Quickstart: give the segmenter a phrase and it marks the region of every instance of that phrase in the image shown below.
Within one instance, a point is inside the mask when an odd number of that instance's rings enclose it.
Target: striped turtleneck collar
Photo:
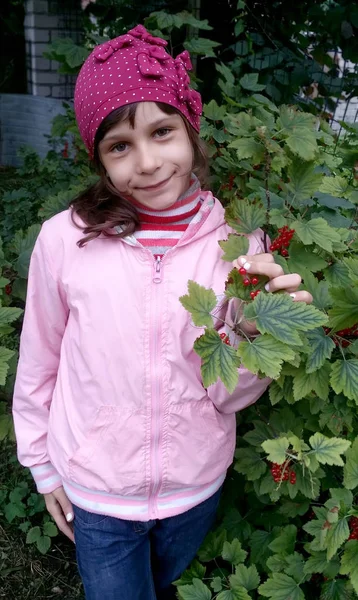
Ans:
[[[200,208],[202,203],[200,196],[201,191],[200,187],[200,183],[196,176],[192,175],[189,189],[168,209],[154,211],[136,202],[135,204],[140,218],[140,228],[134,234],[135,238],[144,246],[148,248],[156,257],[161,256],[170,248],[175,246]]]

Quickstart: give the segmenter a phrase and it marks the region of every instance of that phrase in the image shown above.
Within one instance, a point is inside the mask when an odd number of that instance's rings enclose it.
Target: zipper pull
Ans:
[[[156,256],[155,269],[153,281],[155,283],[160,283],[162,279],[161,276],[161,258],[158,254],[158,256]]]

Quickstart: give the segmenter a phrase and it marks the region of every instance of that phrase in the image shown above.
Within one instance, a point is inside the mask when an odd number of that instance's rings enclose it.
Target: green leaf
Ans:
[[[41,536],[41,532],[40,527],[36,526],[37,527],[32,527],[28,532],[26,538],[26,543],[29,544],[37,542],[40,538]]]
[[[284,571],[287,566],[286,557],[280,554],[281,555],[278,554],[271,556],[268,559],[266,564],[268,569],[273,572],[280,572]]]
[[[228,533],[224,530],[219,533],[215,532],[209,532],[204,541],[198,552],[198,557],[200,561],[205,562],[209,562],[220,556],[221,556],[226,538],[227,534]]]
[[[271,577],[266,582],[259,586],[258,590],[261,595],[276,600],[304,600],[304,595],[301,589],[293,578],[281,573],[273,573]]]
[[[264,85],[258,84],[258,73],[248,73],[250,74],[245,74],[239,81],[240,85],[245,89],[251,91],[256,92],[264,90],[266,86]]]
[[[265,147],[254,139],[250,137],[243,137],[230,143],[228,147],[236,149],[237,156],[240,161],[247,158],[251,158],[254,164],[258,164],[263,161],[265,154]]]
[[[256,530],[251,535],[249,544],[251,549],[250,559],[252,563],[256,564],[260,564],[264,567],[266,567],[266,560],[270,554],[269,545],[276,535],[273,531],[269,532],[262,530]]]
[[[212,329],[207,329],[204,334],[197,339],[194,344],[194,349],[202,360],[201,372],[205,389],[215,383],[219,377],[231,394],[237,385],[238,381],[238,360],[236,352],[232,347],[223,343],[217,331]]]
[[[54,537],[58,535],[58,530],[56,526],[53,522],[49,521],[45,523],[43,527],[43,531],[45,535],[50,537]]]
[[[297,528],[293,525],[289,525],[284,527],[278,536],[270,543],[269,547],[272,551],[278,554],[292,554],[295,546],[297,534]]]
[[[251,448],[246,447],[244,448],[238,448],[235,452],[235,456],[236,460],[234,468],[237,472],[244,474],[249,481],[254,481],[260,478],[265,472],[267,468],[266,464],[262,457],[258,452]]]
[[[14,321],[23,313],[23,310],[19,308],[13,307],[0,307],[0,326],[5,325]]]
[[[217,121],[223,120],[227,113],[226,112],[226,108],[223,106],[219,106],[216,102],[215,100],[211,100],[209,103],[204,105],[204,113],[206,118],[210,120]]]
[[[315,458],[322,464],[343,466],[344,464],[340,455],[346,452],[350,445],[349,441],[334,437],[329,438],[317,431],[313,436],[310,437],[309,442],[314,452]]]
[[[314,554],[306,560],[304,567],[304,574],[319,573],[323,573],[329,565],[329,561],[327,559],[326,552],[322,551]]]
[[[351,582],[356,593],[358,594],[358,540],[349,540],[345,547],[345,550],[342,556],[341,560],[341,564],[340,575],[349,575]]]
[[[41,554],[46,554],[51,546],[51,538],[47,536],[42,536],[36,541],[36,545],[38,549]]]
[[[231,542],[225,541],[224,544],[222,554],[223,559],[229,562],[233,565],[237,565],[240,563],[244,562],[247,556],[247,552],[243,550],[240,541],[237,539],[235,539]]]
[[[290,256],[288,260],[288,264],[291,272],[300,272],[307,269],[310,271],[315,272],[319,271],[323,269],[327,266],[327,262],[321,257],[316,254],[311,247],[307,247],[299,242],[291,242],[289,252]]]
[[[282,133],[286,138],[286,143],[294,154],[296,154],[305,161],[313,160],[318,149],[314,129],[314,117],[306,113],[300,112],[286,106],[280,106],[280,116],[277,121],[277,126]]]
[[[319,369],[313,372],[307,373],[305,366],[300,366],[293,380],[293,391],[295,402],[306,397],[314,390],[316,395],[320,398],[327,399],[329,392],[329,377],[331,369],[331,365],[327,360]]]
[[[221,591],[223,586],[222,580],[220,576],[215,576],[210,584],[211,589],[212,588],[215,593],[217,593]]]
[[[183,600],[211,600],[212,596],[209,588],[199,579],[193,579],[192,585],[188,585],[180,586],[179,591],[180,589],[180,595]]]
[[[310,343],[306,366],[306,372],[309,374],[322,367],[326,360],[330,358],[335,345],[332,339],[328,336],[327,336],[322,328],[317,328],[312,331],[307,333],[307,338]]]
[[[355,401],[358,405],[358,359],[350,359],[348,360],[338,360],[332,364],[330,383],[334,391],[338,394],[342,392],[346,397]]]
[[[219,43],[209,39],[205,38],[197,37],[199,38],[192,38],[188,40],[183,43],[184,48],[191,54],[202,54],[207,57],[211,57],[215,58],[216,57],[215,53],[213,49],[221,45]]]
[[[351,285],[351,281],[350,272],[348,266],[341,262],[335,262],[323,270],[323,273],[327,282],[330,286],[343,287]]]
[[[331,559],[336,553],[338,549],[349,537],[350,533],[348,524],[347,519],[343,518],[337,522],[332,524],[328,531],[326,540],[327,544],[327,560],[331,560]]]
[[[346,192],[348,192],[349,186],[348,180],[343,177],[339,176],[325,176],[319,188],[319,191],[325,194],[328,194],[332,196],[336,196],[338,198],[346,198],[350,195]]]
[[[293,360],[295,357],[295,353],[290,347],[270,335],[264,334],[256,338],[251,342],[241,342],[237,350],[237,354],[241,359],[244,366],[251,372],[256,374],[260,371],[270,378],[275,379],[279,377],[282,365],[285,360]]]
[[[251,600],[251,598],[244,587],[236,587],[235,590],[231,589],[232,590],[226,590],[219,593],[216,599],[217,600]]]
[[[354,600],[353,597],[354,592],[348,587],[349,583],[341,579],[333,579],[332,581],[328,581],[323,584],[321,590],[320,600]]]
[[[0,346],[0,386],[4,386],[6,382],[6,379],[9,367],[9,361],[12,356],[14,356],[14,351],[6,348],[2,346]]]
[[[328,403],[324,403],[319,416],[319,424],[322,431],[326,427],[336,436],[340,435],[346,426],[348,430],[352,430],[352,422],[354,414],[352,410],[347,405],[347,400],[342,394],[334,398],[333,402]]]
[[[315,218],[307,221],[299,221],[297,220],[292,223],[292,227],[304,245],[309,245],[314,243],[329,252],[333,252],[332,244],[340,242],[341,240],[339,233],[333,228],[322,218]]]
[[[292,302],[292,299],[286,294],[261,293],[255,298],[253,302],[246,306],[244,310],[244,314],[247,319],[256,321],[256,326],[261,333],[268,333],[283,343],[300,346],[302,343],[297,331],[308,331],[326,323],[328,318],[314,307],[301,302]]]
[[[267,440],[261,444],[262,447],[268,456],[268,460],[273,463],[282,464],[286,461],[286,452],[290,444],[286,437],[281,437],[271,440]]]
[[[286,574],[293,577],[298,583],[301,583],[304,578],[304,574],[303,569],[305,563],[302,555],[298,552],[294,552],[294,553],[286,557],[286,560],[288,564],[285,570]]]
[[[334,330],[338,330],[342,328],[347,328],[352,326],[358,322],[358,290],[352,286],[345,286],[347,287],[331,288],[330,290],[330,294],[332,298],[333,307],[328,311],[329,317],[329,324]]]
[[[262,206],[254,204],[242,199],[235,198],[226,209],[225,214],[228,224],[239,233],[244,233],[249,234],[261,227],[265,222],[265,212]]]
[[[313,274],[306,271],[303,276],[304,282],[304,287],[307,291],[311,293],[313,297],[313,302],[314,306],[320,310],[325,311],[332,303],[332,299],[330,295],[328,282],[324,280],[323,281],[319,281],[315,278]]]
[[[236,567],[235,572],[236,573],[229,578],[230,585],[234,590],[238,587],[244,587],[248,591],[256,589],[260,583],[260,578],[257,570],[254,565],[247,567],[241,564]]]
[[[190,565],[190,567],[184,571],[179,579],[172,583],[175,585],[180,586],[185,585],[192,584],[194,578],[203,579],[205,575],[206,571],[206,567],[199,562],[198,560],[194,559]]]
[[[317,191],[322,180],[323,174],[315,172],[316,163],[312,162],[305,162],[296,158],[292,162],[288,169],[289,184],[287,184],[287,188],[293,196],[290,202],[296,206],[298,205],[300,201],[305,200],[312,197],[315,192]],[[291,253],[291,247],[290,249],[290,255]]]
[[[347,450],[346,455],[346,462],[344,466],[344,479],[343,481],[344,487],[351,490],[356,488],[358,485],[358,436],[354,441],[351,447]]]
[[[188,282],[188,295],[182,296],[179,299],[184,308],[191,313],[193,321],[196,326],[200,326],[213,327],[213,320],[210,313],[215,308],[217,301],[215,294],[212,289],[207,289],[194,281],[190,280]]]
[[[241,255],[246,255],[248,251],[249,246],[249,242],[247,238],[243,235],[229,234],[228,239],[224,241],[219,241],[220,246],[224,252],[224,254],[221,258],[225,261],[231,262],[236,259]]]

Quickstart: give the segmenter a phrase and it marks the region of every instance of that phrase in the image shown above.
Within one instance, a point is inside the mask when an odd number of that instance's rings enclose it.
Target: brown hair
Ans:
[[[113,111],[103,121],[97,131],[95,139],[94,164],[96,170],[100,177],[99,181],[82,192],[70,202],[72,223],[77,227],[82,229],[86,236],[78,241],[77,245],[81,247],[102,234],[107,237],[124,237],[129,235],[139,228],[139,218],[135,206],[125,199],[111,183],[99,158],[98,145],[110,128],[118,123],[128,120],[131,126],[134,127],[136,110],[139,103],[134,103],[128,106],[123,106]],[[202,188],[206,188],[208,175],[208,158],[204,143],[194,129],[176,108],[157,101],[158,107],[167,114],[177,114],[183,119],[193,150],[193,171],[199,179]],[[74,217],[75,213],[87,224],[86,228],[77,223]],[[109,233],[107,229],[112,229],[117,226],[121,226],[122,231],[118,233]]]

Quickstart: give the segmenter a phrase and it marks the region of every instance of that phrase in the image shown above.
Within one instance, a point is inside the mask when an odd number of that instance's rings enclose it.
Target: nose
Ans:
[[[138,174],[150,174],[154,173],[157,169],[161,167],[163,163],[163,161],[157,149],[152,147],[148,144],[140,144],[137,148],[137,170]]]

